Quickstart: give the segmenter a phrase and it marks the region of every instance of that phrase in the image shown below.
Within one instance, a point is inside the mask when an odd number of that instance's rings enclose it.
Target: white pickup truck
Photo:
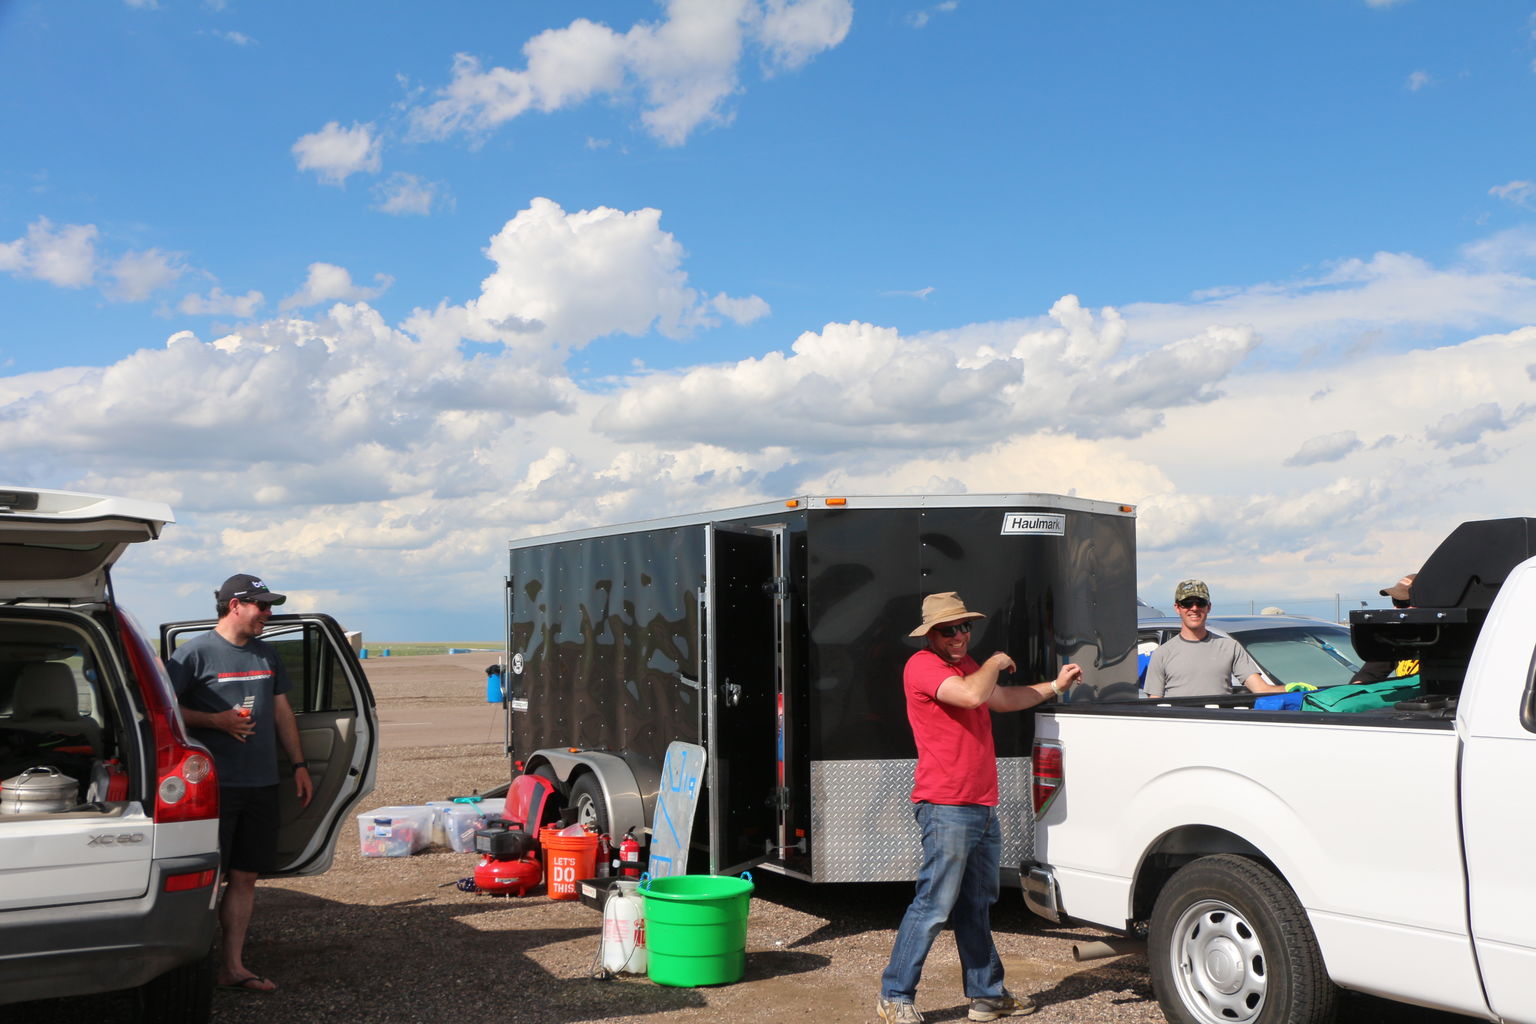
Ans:
[[[1335,1017],[1339,987],[1491,1021],[1536,1023],[1536,593],[1536,518],[1465,523],[1437,549],[1415,580],[1412,609],[1356,612],[1351,615],[1356,648],[1368,659],[1420,658],[1423,699],[1363,713],[1256,710],[1253,695],[1067,704],[1037,714],[1035,750],[1036,856],[1020,869],[1027,904],[1051,921],[1074,920],[1125,933],[1127,940],[1103,948],[1125,952],[1144,938],[1155,992],[1167,1019],[1182,1024],[1315,1024]]]

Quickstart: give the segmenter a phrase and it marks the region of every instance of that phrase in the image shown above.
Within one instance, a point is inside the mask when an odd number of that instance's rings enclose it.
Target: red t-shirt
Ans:
[[[912,800],[941,804],[973,804],[996,806],[999,798],[994,742],[987,705],[969,710],[940,702],[936,695],[940,684],[949,678],[969,675],[979,669],[978,663],[968,655],[954,665],[927,648],[914,654],[905,665],[904,684],[908,716],[918,751]]]

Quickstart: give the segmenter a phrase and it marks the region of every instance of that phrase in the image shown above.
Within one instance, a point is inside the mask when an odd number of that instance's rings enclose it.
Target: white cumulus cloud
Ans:
[[[1529,207],[1533,196],[1536,195],[1536,185],[1527,180],[1513,180],[1504,184],[1490,187],[1489,194],[1521,207]]]
[[[563,28],[546,30],[524,43],[524,68],[485,67],[479,58],[462,52],[454,58],[452,79],[432,103],[414,109],[410,117],[417,134],[438,139],[457,133],[481,135],[531,110],[552,112],[602,95],[625,101],[633,94],[641,97],[641,119],[648,132],[667,145],[680,145],[701,125],[729,121],[726,102],[739,88],[739,63],[748,44],[760,47],[770,68],[794,69],[843,41],[852,22],[852,0],[669,0],[663,21],[638,23],[622,33],[582,17]]]
[[[355,284],[346,268],[324,262],[310,263],[306,280],[300,290],[282,300],[278,308],[284,310],[304,308],[327,302],[351,302],[372,299],[384,293],[394,282],[388,274],[375,274],[375,286],[369,287]]]
[[[187,271],[182,254],[163,252],[157,249],[125,253],[112,262],[106,272],[113,282],[107,290],[108,296],[121,301],[142,301],[155,292],[173,284]]]
[[[1490,401],[1443,416],[1427,429],[1426,436],[1436,446],[1444,448],[1477,443],[1485,434],[1503,431],[1508,426],[1503,412],[1498,403]]]
[[[300,137],[291,147],[298,169],[315,172],[323,182],[340,186],[353,174],[362,172],[377,173],[381,166],[381,142],[375,137],[372,125],[355,123],[349,128],[343,128],[338,121],[331,121],[318,131]]]
[[[92,285],[97,269],[96,243],[99,233],[95,225],[70,224],[56,228],[47,217],[39,217],[30,224],[26,235],[8,243],[0,243],[0,270],[22,277],[40,280],[60,287],[79,288]]]
[[[440,187],[437,183],[424,180],[415,175],[397,171],[373,188],[377,210],[394,215],[426,215],[442,202]]]
[[[261,306],[265,298],[261,292],[253,290],[241,296],[227,294],[220,287],[213,287],[206,296],[187,294],[176,306],[184,314],[195,315],[233,316],[239,318],[250,318]]]
[[[681,337],[707,321],[707,309],[682,266],[685,253],[680,243],[660,226],[660,210],[622,211],[604,207],[568,213],[550,199],[536,198],[493,237],[485,252],[497,267],[481,284],[481,295],[462,306],[420,313],[410,327],[419,331],[451,330],[460,337],[565,352],[610,334],[642,335],[653,329],[668,337]],[[755,311],[750,299],[737,309],[743,316]]]
[[[1337,461],[1362,447],[1362,443],[1354,430],[1345,430],[1312,437],[1304,442],[1298,450],[1283,462],[1288,466],[1304,466]]]

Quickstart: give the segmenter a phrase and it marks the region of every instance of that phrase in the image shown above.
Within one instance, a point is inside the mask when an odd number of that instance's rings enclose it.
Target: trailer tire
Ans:
[[[611,816],[601,783],[595,774],[588,773],[579,777],[571,787],[570,804],[576,811],[577,821],[584,825],[590,826],[599,834],[610,833]]]
[[[1148,957],[1154,991],[1169,1024],[1325,1024],[1336,1017],[1338,990],[1328,976],[1308,918],[1292,890],[1275,872],[1254,860],[1233,853],[1198,858],[1174,874],[1157,898],[1150,922]]]

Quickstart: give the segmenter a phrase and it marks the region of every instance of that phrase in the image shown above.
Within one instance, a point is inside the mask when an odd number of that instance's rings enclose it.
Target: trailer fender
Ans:
[[[594,776],[600,784],[608,808],[610,833],[616,838],[632,828],[637,836],[645,834],[647,828],[646,809],[636,774],[645,774],[642,766],[633,766],[622,757],[608,752],[548,748],[535,751],[526,759],[526,773],[541,774],[539,768],[546,765],[560,783],[566,796],[575,780],[586,773]],[[656,791],[654,781],[650,791]]]

